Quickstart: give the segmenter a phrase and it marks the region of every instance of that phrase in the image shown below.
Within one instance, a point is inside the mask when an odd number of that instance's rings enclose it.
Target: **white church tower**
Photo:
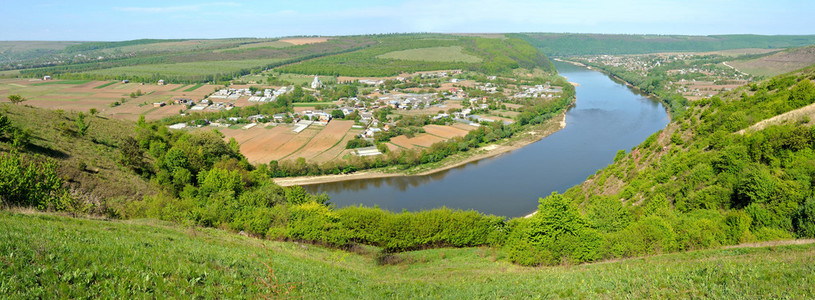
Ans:
[[[314,89],[319,89],[323,87],[323,85],[320,81],[318,77],[319,76],[315,76],[313,81],[311,84],[311,88]]]

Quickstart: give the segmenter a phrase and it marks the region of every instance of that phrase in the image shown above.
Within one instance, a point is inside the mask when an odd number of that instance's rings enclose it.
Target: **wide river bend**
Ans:
[[[668,124],[669,118],[662,104],[645,96],[600,72],[562,62],[555,62],[559,74],[580,85],[576,87],[576,105],[566,113],[566,127],[550,136],[515,151],[429,175],[396,177],[345,181],[303,186],[309,191],[328,194],[336,207],[357,205],[376,206],[393,211],[414,211],[442,207],[462,209],[473,209],[484,213],[510,217],[524,216],[536,210],[538,197],[544,197],[555,191],[561,192],[584,181],[588,176],[611,163],[617,151],[624,148],[628,151]]]

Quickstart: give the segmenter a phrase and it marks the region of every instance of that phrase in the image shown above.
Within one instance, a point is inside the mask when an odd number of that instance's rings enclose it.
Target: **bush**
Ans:
[[[340,247],[349,245],[349,233],[342,225],[338,216],[326,206],[315,202],[308,202],[292,207],[289,211],[289,220],[286,229],[287,237],[294,239],[310,241]]]
[[[587,262],[601,258],[600,248],[603,243],[603,238],[594,229],[590,228],[575,207],[565,198],[555,192],[549,196],[540,200],[537,214],[527,219],[521,219],[514,222],[512,231],[507,241],[507,250],[511,261],[523,265],[553,265],[565,260],[576,262]]]
[[[804,238],[815,238],[815,198],[810,197],[800,206],[798,211],[795,215],[793,222],[795,232],[799,237]]]
[[[752,221],[752,219],[743,211],[729,211],[726,215],[724,221],[727,244],[735,244],[749,242],[754,240],[753,234],[749,231]]]
[[[57,164],[54,160],[46,158],[31,162],[25,161],[22,155],[16,152],[0,153],[0,202],[5,206],[11,206],[34,207],[41,210],[70,210],[75,203],[73,199],[68,196],[63,186],[63,181],[57,174]]]

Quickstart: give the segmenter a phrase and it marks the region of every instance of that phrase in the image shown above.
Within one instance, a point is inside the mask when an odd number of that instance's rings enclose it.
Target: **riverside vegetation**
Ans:
[[[177,225],[122,224],[3,213],[4,239],[0,272],[22,279],[37,278],[32,289],[16,281],[0,285],[0,290],[22,296],[141,295],[173,290],[180,294],[238,294],[263,292],[253,283],[262,282],[281,287],[274,273],[264,278],[259,247],[273,247],[272,264],[282,270],[284,290],[272,289],[271,293],[286,293],[285,283],[295,282],[303,295],[336,293],[333,287],[345,295],[441,295],[455,288],[484,291],[480,296],[523,296],[550,275],[559,276],[567,288],[553,288],[549,295],[562,297],[617,293],[606,279],[591,279],[588,293],[571,283],[579,275],[563,268],[549,269],[530,282],[509,279],[530,272],[507,263],[529,266],[569,264],[709,248],[755,241],[815,237],[815,201],[813,197],[815,130],[806,119],[741,135],[734,133],[760,120],[815,102],[815,69],[809,68],[797,73],[776,77],[719,97],[692,102],[669,126],[629,152],[621,151],[613,164],[562,195],[556,193],[540,199],[538,213],[528,218],[508,220],[475,212],[446,209],[397,213],[367,207],[332,208],[326,196],[308,194],[300,187],[280,187],[269,181],[271,167],[250,165],[238,151],[236,143],[225,143],[217,131],[188,133],[144,122],[136,124],[4,104],[0,124],[0,192],[4,206],[97,215],[120,219],[157,219],[192,228],[209,227],[224,229],[266,239],[305,242],[328,246],[310,257],[289,243],[254,241],[206,229],[203,238],[186,237]],[[657,262],[674,268],[658,276],[685,278],[694,288],[665,279],[663,285],[670,288],[656,290],[633,278],[627,286],[631,295],[709,297],[785,295],[802,297],[813,292],[805,281],[811,280],[811,246],[779,248],[784,255],[762,255],[767,249],[708,252],[686,256],[666,256],[633,263],[633,270],[648,270],[648,263]],[[445,269],[444,261],[426,257],[434,255],[472,261],[474,251],[497,260],[484,265],[512,269],[511,275],[465,277],[469,281],[445,286],[427,281],[414,282],[429,270]],[[135,267],[106,269],[130,252],[153,253],[161,260],[172,259],[163,255],[173,240],[183,240],[181,269],[167,270],[152,269],[146,265],[147,254],[134,256]],[[75,253],[86,245],[112,251],[87,266],[57,258],[64,255],[85,261],[91,258]],[[381,285],[368,283],[400,267],[416,272]],[[107,231],[134,231],[139,245],[115,240]],[[619,277],[639,277],[599,265],[579,268]],[[140,184],[124,185],[113,180],[94,179],[95,174],[119,174]],[[361,275],[358,266],[373,262],[397,265]],[[33,228],[43,236],[52,236],[67,227],[78,233],[43,239],[20,233]],[[102,197],[98,194],[103,186],[118,186],[119,197]],[[696,261],[688,265],[682,257],[705,259],[708,255],[722,264]],[[342,260],[348,252],[336,252],[333,248],[370,254]],[[337,254],[337,263],[304,264],[320,256],[326,262]],[[224,249],[239,244],[241,258]],[[55,114],[39,123],[28,121],[45,114]],[[212,237],[226,237],[227,245],[212,241]],[[64,174],[81,174],[69,179],[82,182],[65,182]],[[517,284],[522,288],[512,291],[498,289]],[[364,285],[348,284],[348,274]],[[213,273],[192,271],[202,265]],[[193,251],[204,240],[208,247]],[[305,274],[327,274],[318,278],[300,275]],[[127,125],[134,130],[110,130]],[[77,162],[78,156],[97,159]],[[774,264],[791,264],[780,270]],[[747,256],[725,258],[735,253]],[[780,291],[779,285],[794,289]],[[142,194],[134,199],[125,194]],[[423,256],[428,267],[419,264]],[[445,247],[470,247],[455,250]]]
[[[699,101],[680,119],[636,148],[635,154],[618,156],[616,163],[589,180],[585,185],[541,199],[538,213],[530,218],[508,220],[475,212],[441,209],[419,212],[392,213],[375,208],[353,207],[332,210],[325,196],[308,194],[300,187],[279,187],[268,181],[268,169],[249,165],[233,144],[224,143],[216,132],[194,133],[176,132],[142,122],[136,126],[136,137],[128,137],[119,143],[120,165],[162,186],[161,191],[136,201],[110,202],[91,208],[117,218],[154,218],[181,223],[243,231],[262,238],[301,240],[342,248],[360,244],[377,246],[387,253],[435,247],[489,246],[504,249],[510,261],[525,265],[556,264],[567,261],[575,263],[693,249],[700,249],[751,241],[813,236],[815,204],[811,184],[814,173],[808,167],[815,139],[812,128],[802,125],[786,125],[740,136],[731,133],[755,121],[815,102],[815,88],[810,81],[814,73],[810,70],[802,74],[774,78],[726,101],[719,98]],[[59,210],[77,207],[53,201],[66,193],[58,183],[41,187],[39,194],[14,194],[25,190],[17,174],[38,174],[30,179],[54,177],[54,171],[45,164],[8,163],[2,166],[4,204],[14,206],[32,206]],[[605,184],[614,181],[625,180],[618,192],[603,194]],[[28,153],[9,152],[3,161],[28,160]],[[592,183],[598,186],[599,193],[590,189]]]

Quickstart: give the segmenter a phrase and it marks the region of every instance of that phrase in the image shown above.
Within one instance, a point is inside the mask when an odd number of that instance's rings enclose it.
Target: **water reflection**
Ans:
[[[562,63],[556,63],[559,72],[571,81],[580,84],[576,89],[578,103],[566,113],[567,127],[542,140],[512,152],[429,175],[356,180],[305,186],[308,191],[330,194],[332,203],[339,207],[353,205],[377,206],[395,211],[428,209],[443,206],[462,209],[474,209],[482,212],[512,217],[521,216],[535,210],[538,198],[556,191],[560,192],[583,181],[588,176],[612,162],[614,156],[619,149],[629,149],[666,125],[669,121],[664,107],[659,103],[597,71]]]

